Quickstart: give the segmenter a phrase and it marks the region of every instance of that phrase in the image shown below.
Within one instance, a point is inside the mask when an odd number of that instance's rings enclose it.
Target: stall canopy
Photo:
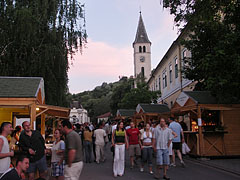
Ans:
[[[45,128],[45,116],[53,116],[59,118],[68,118],[70,110],[69,108],[60,107],[47,105],[45,104],[45,100],[44,81],[42,77],[0,77],[0,121],[2,122],[6,121],[13,122],[14,127],[16,124],[16,117],[29,117],[33,129],[34,122],[38,116],[41,116],[41,133],[44,134]]]
[[[177,116],[187,114],[190,116],[191,122],[196,123],[196,130],[193,130],[193,127],[191,123],[192,132],[186,132],[190,139],[189,139],[192,149],[193,154],[203,156],[216,156],[235,155],[239,155],[240,151],[238,150],[240,146],[233,145],[230,141],[237,143],[240,139],[236,134],[240,126],[240,121],[239,117],[240,113],[240,104],[225,104],[220,102],[207,91],[183,91],[177,98],[171,110],[171,116]]]
[[[170,110],[167,105],[161,104],[138,104],[136,108],[136,112],[134,118],[137,124],[138,121],[144,121],[145,123],[149,121],[150,120],[159,120],[160,117],[165,117],[165,118],[170,115]]]
[[[137,110],[131,109],[119,109],[118,111],[117,109],[116,118],[117,119],[123,120],[128,119],[132,119],[136,111]]]
[[[137,113],[144,113],[151,114],[162,113],[166,113],[170,112],[170,110],[167,105],[159,104],[138,104],[138,106],[136,108]]]
[[[213,97],[209,91],[184,91],[177,97],[176,101],[173,106],[171,110],[172,113],[180,113],[185,111],[189,111],[197,108],[198,107],[211,110],[230,110],[238,106],[230,104],[224,104],[220,102],[220,103],[217,101],[215,97]]]

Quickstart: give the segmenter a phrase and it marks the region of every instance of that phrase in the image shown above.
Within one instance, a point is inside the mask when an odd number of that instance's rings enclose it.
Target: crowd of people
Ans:
[[[112,126],[113,130],[112,137],[112,146],[115,147],[115,151],[113,167],[113,173],[114,177],[123,176],[124,170],[125,149],[128,149],[128,154],[130,157],[130,168],[133,170],[134,166],[139,167],[141,173],[144,171],[144,167],[147,163],[149,173],[154,174],[154,178],[159,179],[161,178],[161,169],[163,169],[163,179],[170,179],[167,175],[168,165],[176,166],[175,159],[175,151],[180,159],[181,166],[185,168],[185,164],[182,158],[181,151],[181,143],[184,142],[184,136],[183,131],[181,125],[172,118],[167,119],[161,118],[159,122],[147,122],[144,126],[143,122],[139,123],[138,127],[135,126],[134,122],[130,122],[130,125],[126,124],[124,129],[124,124],[120,121],[116,126]],[[156,157],[156,167],[155,174],[153,171],[153,157]],[[141,160],[140,166],[138,166],[138,160]]]
[[[72,125],[69,120],[63,120],[59,126],[54,132],[54,137],[55,141],[50,149],[46,149],[45,141],[40,132],[36,130],[32,130],[28,121],[22,123],[23,131],[19,126],[14,132],[11,123],[7,122],[2,122],[0,130],[0,179],[25,179],[34,180],[37,170],[39,179],[46,179],[48,169],[46,155],[51,156],[51,178],[56,180],[69,179],[79,179],[83,166],[83,162],[90,163],[94,162],[98,164],[103,163],[106,159],[105,155],[106,145],[109,141],[113,155],[113,177],[124,176],[126,149],[130,158],[130,169],[139,168],[139,172],[144,172],[146,164],[148,166],[147,171],[157,179],[169,179],[167,172],[169,166],[176,166],[175,153],[176,153],[182,166],[185,167],[181,152],[181,143],[185,141],[182,126],[172,118],[165,119],[161,117],[160,121],[150,121],[145,124],[141,122],[136,126],[134,122],[125,121],[111,122],[106,123],[102,122],[95,126],[89,123]],[[12,141],[19,148],[20,154],[17,158],[15,167],[9,168],[11,163],[11,159],[14,155],[13,147],[8,145]],[[15,140],[8,140],[10,134]],[[156,164],[155,170],[153,170],[153,164]],[[153,163],[153,159],[156,159],[156,163]]]

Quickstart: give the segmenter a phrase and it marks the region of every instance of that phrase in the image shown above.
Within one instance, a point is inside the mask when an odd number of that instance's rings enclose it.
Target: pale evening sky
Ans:
[[[88,90],[91,90],[105,82],[114,82],[119,80],[119,76],[129,76],[133,75],[133,51],[132,44],[135,38],[139,17],[139,8],[141,5],[141,10],[146,30],[149,38],[152,43],[151,49],[152,51],[152,69],[155,68],[166,52],[172,43],[177,37],[177,28],[174,26],[173,17],[169,15],[169,10],[163,9],[158,0],[81,0],[81,2],[85,3],[86,15],[86,22],[88,37],[87,47],[83,49],[82,55],[78,54],[75,55],[75,59],[69,70],[69,91],[72,93],[77,93]]]

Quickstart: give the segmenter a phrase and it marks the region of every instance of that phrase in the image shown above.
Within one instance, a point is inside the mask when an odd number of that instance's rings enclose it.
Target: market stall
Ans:
[[[218,104],[216,99],[209,92],[205,91],[188,91],[186,92],[182,92],[178,97],[171,110],[171,116],[177,117],[187,115],[190,119],[188,126],[190,130],[184,132],[186,141],[191,150],[190,154],[197,156],[233,156],[240,155],[240,138],[239,134],[240,124],[240,104]]]
[[[32,129],[36,129],[38,125],[42,135],[45,135],[45,121],[51,117],[55,117],[57,119],[68,119],[70,110],[69,108],[60,107],[47,105],[45,103],[44,82],[43,78],[39,77],[0,77],[0,124],[5,121],[12,122],[14,129],[17,123],[19,125],[18,119],[23,118],[30,119],[31,127]],[[36,123],[36,120],[39,120],[39,124]]]
[[[137,110],[131,109],[118,109],[116,115],[115,120],[123,120],[121,121],[129,120],[129,121],[133,120],[134,115],[136,111]]]
[[[170,114],[170,110],[167,105],[159,104],[138,104],[136,108],[136,112],[134,116],[134,122],[137,124],[142,121],[145,123],[151,121],[156,121],[160,120],[161,117],[168,118]]]

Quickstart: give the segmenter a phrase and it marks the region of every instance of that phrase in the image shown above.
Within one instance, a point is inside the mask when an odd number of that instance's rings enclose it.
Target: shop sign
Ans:
[[[184,93],[182,92],[178,97],[176,100],[176,101],[181,107],[185,105],[185,104],[189,98],[189,96],[188,96]]]

